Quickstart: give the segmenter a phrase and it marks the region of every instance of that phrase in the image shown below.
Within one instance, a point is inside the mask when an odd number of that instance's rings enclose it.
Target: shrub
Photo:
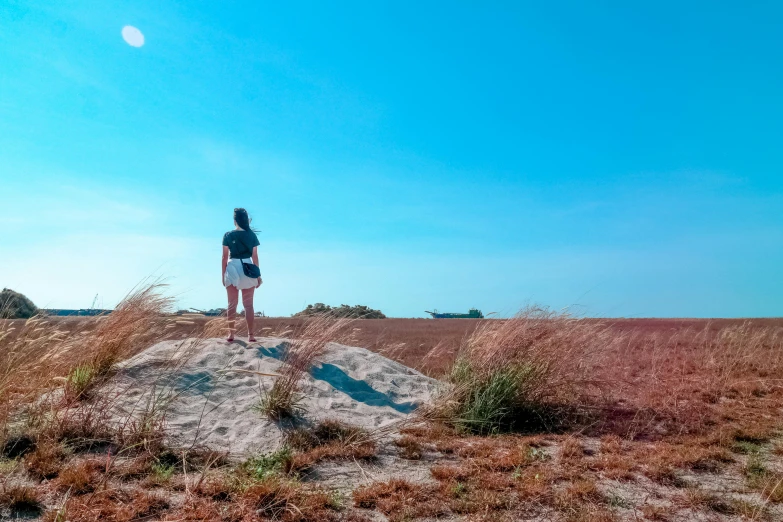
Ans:
[[[369,439],[369,433],[361,427],[350,425],[334,419],[326,419],[314,427],[313,433],[316,438],[323,444],[331,442],[340,442],[344,444],[349,444],[365,442]]]
[[[133,290],[118,304],[114,311],[101,319],[94,330],[85,338],[84,352],[91,354],[89,361],[94,372],[99,376],[108,374],[116,363],[138,353],[153,343],[166,338],[166,328],[171,322],[162,315],[170,311],[172,300],[161,293],[162,284],[154,283]]]
[[[591,377],[593,368],[600,365],[605,348],[613,341],[605,326],[597,321],[590,322],[540,308],[526,308],[510,320],[489,320],[480,325],[465,342],[447,379],[451,386],[436,399],[433,406],[423,411],[465,430],[477,433],[490,433],[509,430],[550,430],[562,427],[567,421],[566,415],[577,412],[591,391],[597,391],[596,382]]]
[[[69,373],[66,379],[65,392],[67,396],[76,400],[80,399],[87,396],[87,392],[91,389],[96,381],[97,374],[93,367],[90,363],[85,363],[72,369]]]
[[[56,511],[48,512],[45,520],[53,522],[75,521],[94,522],[107,521],[160,520],[170,506],[169,502],[165,497],[138,490],[133,491],[117,488],[105,489],[86,496],[70,496],[64,506]]]
[[[361,508],[377,510],[384,514],[392,521],[411,520],[417,518],[437,518],[448,514],[448,510],[439,498],[435,486],[411,483],[403,479],[392,479],[386,482],[375,482],[358,488],[353,491],[354,506]]]
[[[240,504],[253,514],[252,519],[258,518],[294,522],[303,522],[315,520],[320,520],[325,522],[337,520],[336,513],[342,507],[339,497],[319,489],[303,487],[302,483],[275,476],[259,482],[249,487],[242,495],[240,499]]]
[[[94,460],[70,464],[61,470],[58,477],[58,488],[62,491],[70,491],[71,494],[76,495],[84,494],[93,491],[96,484],[100,479],[99,471],[104,467],[101,462]]]
[[[32,317],[38,313],[38,309],[31,300],[22,294],[6,288],[0,291],[0,318],[13,319],[27,319]]]
[[[343,304],[338,307],[332,307],[319,302],[314,305],[309,305],[303,310],[295,314],[294,317],[308,317],[326,315],[337,318],[366,319],[385,319],[386,317],[380,310],[376,310],[363,305],[359,305],[351,306]]]
[[[41,508],[41,503],[34,487],[19,485],[9,486],[3,483],[0,489],[0,507],[7,508],[14,512],[24,511],[35,512],[40,512]]]
[[[25,456],[25,465],[29,473],[36,478],[41,479],[48,479],[57,476],[60,471],[67,456],[67,453],[63,445],[55,441],[45,440],[39,440],[35,450]]]
[[[153,283],[133,290],[108,316],[84,320],[70,332],[58,331],[45,318],[33,317],[17,327],[8,321],[0,323],[0,436],[4,435],[3,430],[33,403],[37,409],[50,408],[43,417],[60,423],[61,412],[55,400],[58,394],[49,393],[63,382],[78,395],[88,390],[97,380],[112,374],[115,363],[138,353],[154,342],[165,339],[169,331],[166,327],[170,321],[163,315],[171,300],[160,294],[161,284]]]
[[[288,433],[286,439],[288,445],[301,452],[293,456],[293,469],[298,470],[306,469],[323,460],[330,459],[338,460],[345,459],[370,459],[375,457],[377,448],[375,442],[368,431],[360,427],[349,425],[333,419],[327,419],[311,429],[296,429]]]
[[[283,364],[280,369],[280,373],[270,390],[265,390],[259,404],[259,409],[273,420],[277,420],[287,417],[295,416],[303,411],[301,404],[303,397],[300,392],[299,384],[301,379],[310,369],[315,358],[323,354],[328,343],[339,340],[350,320],[346,319],[336,319],[327,315],[318,315],[307,319],[293,334],[293,340],[288,344],[282,359]]]
[[[394,443],[399,449],[399,453],[402,458],[413,460],[420,460],[423,455],[423,450],[421,444],[413,437],[405,436],[395,440]]]
[[[243,468],[254,478],[258,480],[262,480],[271,476],[281,474],[286,474],[291,471],[293,454],[289,447],[285,446],[280,449],[271,453],[258,455],[251,458],[243,464]]]
[[[267,392],[265,389],[258,404],[258,410],[267,415],[270,419],[278,421],[288,417],[294,417],[304,412],[306,408],[301,404],[305,396],[298,392],[294,386],[296,383],[287,382],[285,379],[278,379]]]
[[[528,409],[533,413],[532,404],[526,404],[524,395],[520,392],[530,380],[540,377],[530,365],[511,365],[486,375],[477,374],[466,360],[459,360],[451,377],[451,382],[465,390],[456,420],[458,426],[480,433],[492,433],[503,427],[510,427],[515,417],[520,415],[519,409]]]

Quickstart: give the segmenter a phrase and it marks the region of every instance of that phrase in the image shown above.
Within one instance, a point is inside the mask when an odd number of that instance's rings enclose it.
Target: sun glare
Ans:
[[[130,45],[134,47],[140,47],[144,45],[144,36],[141,31],[137,28],[133,26],[125,26],[122,30],[122,36],[125,41]]]

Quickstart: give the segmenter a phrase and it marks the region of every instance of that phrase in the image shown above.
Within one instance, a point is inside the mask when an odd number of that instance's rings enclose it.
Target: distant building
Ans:
[[[204,316],[208,316],[212,317],[225,315],[227,309],[223,308],[218,308],[207,310],[202,310],[194,308],[190,308],[189,310],[181,310],[177,311],[177,315],[189,314],[194,313],[203,314]]]
[[[109,314],[113,311],[109,309],[41,309],[45,314],[51,316],[96,316]]]

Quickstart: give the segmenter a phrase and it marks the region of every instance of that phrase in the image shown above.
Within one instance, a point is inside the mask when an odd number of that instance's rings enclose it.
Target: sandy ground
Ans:
[[[125,362],[120,372],[106,393],[119,393],[119,405],[126,413],[138,416],[154,408],[165,412],[167,431],[175,444],[180,446],[205,445],[221,451],[229,451],[232,457],[242,458],[250,454],[275,450],[281,443],[284,426],[269,420],[256,408],[265,390],[270,388],[275,377],[259,375],[278,373],[287,345],[286,340],[277,338],[262,338],[251,344],[241,342],[229,343],[220,339],[172,341],[161,342]],[[403,365],[365,349],[332,343],[301,382],[303,415],[302,423],[331,418],[372,430],[403,421],[437,389],[437,381]]]

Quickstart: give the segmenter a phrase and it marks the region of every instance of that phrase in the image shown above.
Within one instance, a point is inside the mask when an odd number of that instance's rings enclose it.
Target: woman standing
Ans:
[[[251,343],[255,341],[253,325],[254,321],[254,312],[253,301],[255,289],[263,283],[261,277],[251,278],[246,275],[243,268],[243,263],[251,263],[258,266],[258,254],[257,249],[259,242],[255,232],[250,229],[250,219],[247,212],[244,208],[234,208],[234,221],[235,229],[226,233],[223,239],[222,270],[222,279],[227,291],[228,301],[227,313],[229,326],[229,336],[226,341],[232,342],[234,339],[236,310],[238,302],[239,291],[241,290],[243,303],[248,330],[248,339]]]

